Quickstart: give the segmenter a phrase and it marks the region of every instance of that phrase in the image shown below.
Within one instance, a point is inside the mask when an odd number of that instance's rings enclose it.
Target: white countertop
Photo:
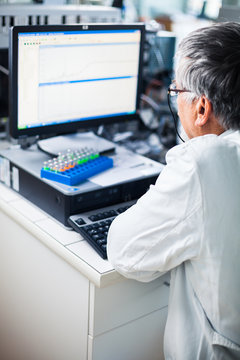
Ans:
[[[52,218],[46,213],[14,191],[9,188],[0,182],[0,211],[5,213],[24,228],[31,233],[46,246],[70,264],[97,286],[100,287],[106,286],[122,279],[122,276],[116,272],[107,260],[103,260],[79,234],[74,231],[68,230]]]

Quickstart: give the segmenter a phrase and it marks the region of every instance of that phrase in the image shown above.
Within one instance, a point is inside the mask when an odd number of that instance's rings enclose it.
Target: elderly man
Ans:
[[[136,204],[114,220],[110,228],[107,248],[109,260],[120,273],[127,277],[143,281],[151,281],[167,271],[171,271],[169,308],[164,340],[165,359],[181,360],[240,359],[240,130],[240,24],[227,22],[200,29],[190,34],[181,42],[177,53],[178,61],[176,72],[176,81],[169,90],[171,94],[177,94],[178,115],[189,140],[183,144],[177,145],[168,152],[166,159],[167,164],[154,185]]]

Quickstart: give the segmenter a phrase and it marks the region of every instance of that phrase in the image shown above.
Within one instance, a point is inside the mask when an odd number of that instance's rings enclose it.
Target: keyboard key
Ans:
[[[109,219],[107,220],[106,221],[106,225],[108,225],[108,226],[112,223],[113,219]]]
[[[120,214],[124,212],[128,209],[127,205],[126,207],[121,207],[117,209],[118,213],[120,213]]]
[[[74,221],[79,225],[83,225],[87,223],[81,218],[79,218],[76,220]]]
[[[101,241],[103,239],[103,235],[99,234],[95,234],[92,236],[93,240],[100,242],[98,241]]]
[[[107,220],[105,221],[100,221],[99,225],[100,224],[102,226],[106,226],[107,224]]]
[[[106,252],[107,244],[102,244],[104,245],[101,245],[102,250],[105,252]]]
[[[100,245],[106,244],[106,239],[100,239],[96,242]]]
[[[92,215],[88,217],[90,221],[91,219],[92,222],[97,221],[99,220],[97,215]]]
[[[93,228],[93,226],[91,225],[89,225],[85,227],[86,231],[92,230]]]
[[[101,212],[100,212],[96,214],[91,215],[87,218],[93,222],[98,221],[104,219],[111,218],[109,217],[114,217],[118,215],[116,211],[114,210],[109,210],[111,211]]]
[[[113,216],[117,216],[117,215],[116,211],[112,210],[108,211],[103,213],[103,214],[105,218],[108,218]]]

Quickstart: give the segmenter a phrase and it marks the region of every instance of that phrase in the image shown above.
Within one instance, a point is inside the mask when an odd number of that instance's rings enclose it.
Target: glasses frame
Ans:
[[[189,90],[183,89],[179,89],[175,87],[171,87],[176,85],[174,84],[176,83],[172,83],[168,88],[168,93],[171,97],[176,96],[180,93],[188,92],[192,92]]]
[[[178,131],[177,125],[178,121],[176,118],[172,109],[170,98],[170,97],[179,96],[177,95],[186,92],[192,92],[189,90],[173,88],[172,89],[171,85],[175,85],[173,82],[168,88],[167,98],[169,109],[173,118],[174,122],[175,129],[178,136],[183,143],[185,142],[183,138],[180,135]]]

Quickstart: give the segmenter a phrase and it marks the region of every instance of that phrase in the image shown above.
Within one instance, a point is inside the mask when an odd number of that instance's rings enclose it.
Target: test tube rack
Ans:
[[[113,160],[110,158],[105,156],[101,156],[96,152],[91,150],[85,149],[77,151],[68,150],[65,154],[60,153],[54,158],[45,162],[41,170],[41,177],[68,185],[75,185],[89,178],[94,175],[113,167]]]

